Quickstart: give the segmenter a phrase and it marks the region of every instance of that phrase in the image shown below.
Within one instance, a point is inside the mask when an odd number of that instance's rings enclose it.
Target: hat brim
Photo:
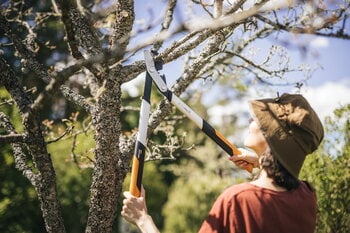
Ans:
[[[303,151],[295,140],[294,137],[287,132],[280,123],[277,117],[270,108],[269,104],[274,103],[274,99],[263,99],[261,100],[254,100],[249,102],[250,109],[253,117],[263,134],[267,142],[272,153],[284,167],[288,171],[295,177],[298,178],[300,171],[306,156],[305,152]]]

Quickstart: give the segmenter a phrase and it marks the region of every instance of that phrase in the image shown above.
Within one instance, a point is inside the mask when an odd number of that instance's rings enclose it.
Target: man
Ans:
[[[250,233],[277,233],[314,232],[316,221],[316,195],[310,186],[297,178],[306,156],[316,150],[323,139],[324,131],[320,120],[315,112],[303,96],[299,95],[284,94],[278,98],[255,100],[249,103],[253,118],[249,126],[249,133],[244,142],[245,146],[256,153],[241,149],[242,155],[229,158],[238,166],[244,169],[250,163],[261,168],[258,178],[251,182],[232,186],[226,190],[218,197],[198,232],[203,233],[225,233],[245,232]],[[137,225],[141,231],[150,233],[158,231],[151,217],[148,215],[144,195],[140,198],[133,197],[126,191],[122,215],[125,219]]]

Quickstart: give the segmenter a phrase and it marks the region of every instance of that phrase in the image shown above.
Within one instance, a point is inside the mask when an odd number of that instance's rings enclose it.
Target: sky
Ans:
[[[350,104],[350,40],[338,39],[333,39],[324,37],[308,36],[301,36],[290,42],[292,46],[288,49],[288,53],[294,63],[305,63],[317,68],[310,79],[304,84],[300,91],[311,104],[322,120],[327,116],[331,115],[334,109],[342,105]],[[243,114],[248,112],[247,100],[252,99],[270,97],[277,92],[281,93],[285,92],[294,93],[298,90],[292,87],[262,87],[263,91],[258,91],[255,89],[249,90],[247,97],[232,101],[228,106],[212,106],[207,110],[211,117],[210,121],[215,124],[220,124],[221,116],[225,114]],[[141,25],[145,23],[144,19],[156,19],[160,16],[153,13],[163,10],[164,5],[154,6],[154,2],[149,1],[136,1],[135,11],[137,23]],[[164,65],[163,72],[167,76],[169,88],[173,84],[177,77],[179,77],[182,66],[182,60],[178,60]],[[258,41],[255,46],[262,48],[267,48],[276,42],[273,37]],[[145,75],[141,74],[139,79],[123,86],[127,90],[133,95],[133,83],[139,83]],[[309,49],[307,54],[301,53],[299,49],[292,48],[294,44],[296,48],[301,45],[306,45]],[[214,92],[207,94],[208,98],[203,100],[204,104],[218,94]],[[348,25],[346,33],[350,34],[350,28]],[[148,35],[143,35],[145,39],[153,34]],[[140,39],[136,39],[133,43],[137,43]],[[135,96],[141,93],[134,93]],[[181,14],[184,16],[185,12]]]

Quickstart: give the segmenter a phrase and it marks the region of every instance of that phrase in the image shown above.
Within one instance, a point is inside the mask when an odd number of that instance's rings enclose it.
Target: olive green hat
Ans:
[[[250,101],[249,104],[254,118],[257,122],[266,139],[272,153],[280,162],[294,177],[298,177],[301,168],[306,156],[316,150],[324,137],[324,132],[322,124],[318,116],[303,96],[298,94],[284,94],[277,98],[270,98]]]

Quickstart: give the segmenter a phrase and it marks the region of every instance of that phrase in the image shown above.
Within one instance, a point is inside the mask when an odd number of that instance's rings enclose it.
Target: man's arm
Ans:
[[[151,216],[148,214],[147,209],[145,198],[145,191],[142,186],[141,191],[141,197],[137,197],[133,196],[130,192],[124,192],[125,199],[123,201],[123,205],[121,213],[125,220],[131,223],[136,225],[140,230],[143,233],[159,233],[159,231],[156,226]]]

